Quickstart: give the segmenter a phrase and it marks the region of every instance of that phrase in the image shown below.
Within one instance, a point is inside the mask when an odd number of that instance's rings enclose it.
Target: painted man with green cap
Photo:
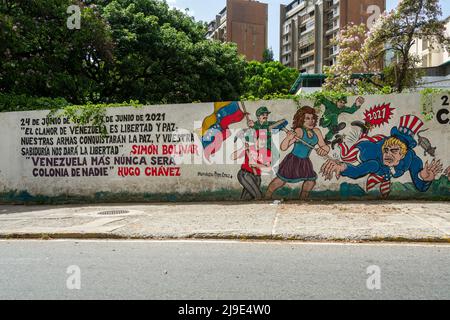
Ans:
[[[256,114],[257,121],[254,121],[250,119],[248,119],[247,123],[248,127],[249,127],[255,130],[267,130],[267,143],[268,149],[271,149],[271,133],[269,129],[269,127],[275,123],[274,121],[268,121],[269,114],[272,113],[265,106],[261,106],[261,107],[257,109]]]
[[[264,197],[261,188],[261,176],[263,169],[271,169],[274,160],[272,150],[272,141],[271,137],[273,129],[278,129],[276,122],[268,121],[268,117],[271,112],[264,106],[257,109],[256,114],[257,120],[254,121],[249,118],[249,113],[245,112],[245,105],[244,109],[247,119],[247,124],[250,129],[245,129],[240,131],[235,138],[235,143],[239,137],[244,140],[245,145],[244,162],[237,176],[239,183],[244,187],[241,196],[241,200],[251,199],[256,200],[260,200]],[[232,159],[236,160],[243,157],[241,150],[236,150],[232,155]],[[280,126],[284,127],[288,124],[283,122]],[[277,155],[277,148],[275,147],[275,152]]]
[[[346,127],[346,123],[339,123],[339,115],[343,113],[353,114],[360,109],[360,108],[365,101],[363,97],[358,97],[352,107],[347,107],[347,97],[344,95],[338,97],[336,103],[333,102],[323,97],[317,101],[325,106],[325,110],[320,120],[319,125],[323,128],[327,128],[328,132],[325,137],[325,139],[328,144],[332,141],[333,137],[341,131]],[[340,142],[341,141],[333,141],[333,145]],[[343,138],[340,136],[335,137],[338,139]]]

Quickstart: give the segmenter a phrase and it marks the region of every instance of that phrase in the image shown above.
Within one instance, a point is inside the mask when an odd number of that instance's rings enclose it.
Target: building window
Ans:
[[[300,61],[300,65],[303,65],[308,63],[312,61],[314,61],[314,56],[311,56],[304,59],[301,59]]]
[[[300,49],[300,55],[302,55],[310,51],[314,50],[314,44],[312,44],[302,49]]]
[[[287,34],[290,30],[290,24],[286,24],[285,27],[285,31]]]

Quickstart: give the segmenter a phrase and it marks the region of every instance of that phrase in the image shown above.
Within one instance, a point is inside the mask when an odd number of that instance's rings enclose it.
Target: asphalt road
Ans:
[[[255,299],[450,299],[450,245],[364,244],[309,244],[290,242],[160,241],[19,241],[0,241],[0,299]],[[366,282],[370,276],[373,286],[381,285],[380,289],[369,290]],[[381,277],[375,278],[378,274],[366,274],[369,266],[371,271],[379,269]]]

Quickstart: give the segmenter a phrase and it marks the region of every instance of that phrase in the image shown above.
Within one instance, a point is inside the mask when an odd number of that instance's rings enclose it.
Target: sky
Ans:
[[[216,14],[226,6],[226,0],[165,0],[169,5],[184,11],[189,8],[188,13],[193,16],[198,20],[209,22],[213,20]],[[279,26],[280,4],[289,4],[293,0],[259,0],[260,2],[269,3],[269,27],[268,25],[269,33],[269,47],[272,47],[274,53],[274,57],[277,61],[279,58]],[[440,0],[444,18],[450,16],[450,0]],[[388,10],[395,8],[399,0],[387,0],[386,5]]]

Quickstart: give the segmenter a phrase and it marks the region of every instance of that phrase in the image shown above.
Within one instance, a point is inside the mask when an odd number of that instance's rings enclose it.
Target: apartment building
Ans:
[[[450,61],[450,53],[438,44],[431,44],[425,39],[415,39],[414,45],[409,52],[419,57],[420,60],[416,66],[426,68],[436,67]],[[445,20],[446,24],[446,30],[447,36],[450,36],[450,16]]]
[[[254,0],[227,0],[225,8],[216,15],[216,19],[209,23],[208,28],[207,38],[218,40],[224,42],[233,42],[237,44],[238,52],[246,56],[247,60],[255,60],[262,61],[264,51],[268,46],[268,5]]]
[[[322,73],[323,67],[333,65],[336,61],[336,57],[340,49],[331,43],[332,39],[336,37],[341,29],[351,23],[358,24],[367,23],[369,17],[374,14],[374,6],[380,13],[386,10],[386,0],[295,0],[287,5],[280,5],[280,62],[287,66],[296,68],[303,73]]]

